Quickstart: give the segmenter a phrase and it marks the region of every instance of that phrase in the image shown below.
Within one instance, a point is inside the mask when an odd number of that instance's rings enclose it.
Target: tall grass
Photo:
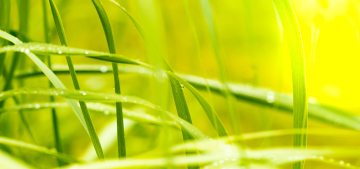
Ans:
[[[0,4],[0,67],[3,89],[0,94],[0,158],[4,160],[0,164],[0,168],[176,168],[290,168],[322,168],[337,167],[354,168],[360,152],[358,147],[349,147],[351,140],[359,140],[360,117],[335,105],[331,106],[308,99],[305,77],[305,42],[295,10],[289,0],[274,0],[272,4],[264,5],[280,18],[279,29],[284,31],[288,54],[292,80],[292,93],[275,92],[271,86],[261,85],[261,66],[257,67],[250,81],[243,79],[236,82],[229,81],[240,77],[238,70],[247,64],[238,64],[240,56],[234,50],[253,50],[259,33],[255,16],[245,15],[243,20],[231,17],[250,13],[237,11],[238,7],[249,2],[189,1],[172,1],[180,5],[179,9],[169,2],[143,1],[132,1],[119,3],[113,0],[107,1],[94,0],[81,2],[63,1],[59,11],[54,0],[41,1],[41,13],[32,11],[38,7],[30,1],[18,1],[19,27],[9,24],[14,18],[10,0],[2,0]],[[273,122],[266,131],[253,131],[260,125],[251,114],[259,108],[264,110],[260,112],[263,119]],[[237,28],[231,28],[229,20],[238,24],[244,21],[253,26],[244,27],[246,38]],[[265,67],[270,63],[262,64],[264,57],[253,52],[249,59]],[[23,127],[15,130],[10,128],[16,126],[13,114],[19,112]],[[69,31],[65,35],[65,30],[83,22],[85,17],[87,28]],[[47,14],[49,4],[56,27],[50,27]],[[73,5],[77,5],[83,15],[72,15]],[[106,38],[106,43],[82,40]],[[189,62],[199,64],[199,68],[191,68],[186,61],[188,57]],[[42,27],[41,37],[36,37],[37,27]],[[37,23],[33,16],[41,16],[42,24]],[[26,134],[33,138],[31,143],[22,137]],[[313,34],[312,44],[320,38]],[[307,129],[308,117],[313,127]],[[8,131],[14,131],[20,137],[14,138],[14,134]],[[89,11],[95,7],[97,15]],[[72,85],[75,89],[68,89],[66,85]],[[181,15],[186,20],[176,20]],[[309,54],[314,55],[314,45]],[[91,22],[100,18],[101,23]],[[349,137],[348,141],[336,140]],[[243,38],[251,42],[237,41]],[[291,116],[293,127],[289,128]],[[178,16],[171,15],[173,9]],[[56,45],[56,39],[60,40],[60,45]],[[206,77],[198,76],[201,71]],[[182,43],[178,44],[178,39],[183,39]],[[76,118],[69,112],[75,112]],[[57,32],[58,38],[52,37]],[[257,144],[261,138],[262,145]],[[90,136],[90,142],[85,136]]]

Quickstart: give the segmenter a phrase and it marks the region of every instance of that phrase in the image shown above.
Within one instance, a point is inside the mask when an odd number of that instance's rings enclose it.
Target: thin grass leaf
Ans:
[[[204,139],[209,138],[205,135],[195,127],[189,123],[182,119],[162,109],[162,108],[147,101],[136,97],[119,95],[120,94],[106,93],[102,93],[86,91],[75,91],[55,89],[23,89],[19,90],[6,91],[0,94],[0,101],[6,99],[15,95],[28,94],[55,96],[63,97],[67,99],[71,99],[83,101],[90,101],[95,102],[93,101],[106,102],[121,102],[137,104],[156,110],[168,117],[172,119],[183,128],[186,130],[187,134],[190,134],[193,138],[198,139]]]
[[[175,122],[169,121],[164,121],[157,117],[149,113],[146,113],[146,111],[141,109],[132,109],[134,110],[123,109],[124,111],[124,118],[130,119],[137,122],[142,123],[144,123],[156,125],[169,125],[169,126],[174,128],[178,128],[178,126]],[[0,115],[7,112],[23,110],[24,111],[36,111],[36,110],[52,108],[52,109],[68,107],[69,105],[65,102],[51,102],[47,103],[34,103],[18,105],[4,108],[0,109]],[[89,110],[92,112],[105,115],[116,116],[116,110],[114,106],[98,103],[86,103]]]
[[[204,15],[207,26],[211,39],[212,48],[215,54],[217,66],[218,66],[220,76],[220,80],[223,84],[227,84],[228,76],[225,65],[223,56],[221,55],[219,47],[220,46],[216,36],[216,32],[215,28],[213,12],[212,6],[208,0],[202,0],[200,1],[203,15]],[[235,134],[239,134],[241,131],[238,118],[239,118],[234,101],[233,97],[230,92],[229,88],[227,85],[223,85],[223,90],[226,101],[228,112],[230,116],[230,120],[232,121],[232,127]]]
[[[106,38],[108,46],[110,53],[115,54],[116,52],[115,47],[115,43],[112,31],[111,25],[105,10],[99,0],[92,0],[93,4],[97,11],[99,17],[101,21],[102,25]],[[123,113],[122,106],[121,102],[116,102],[117,125],[118,147],[118,157],[126,157],[126,150],[125,141],[124,130]],[[120,83],[120,82],[117,63],[113,62],[112,64],[114,81],[115,91],[116,94],[121,94]]]
[[[232,95],[234,95],[236,99],[259,105],[278,109],[285,113],[293,113],[293,100],[292,95],[285,93],[280,93],[270,89],[257,87],[238,83],[228,83]],[[333,126],[355,130],[360,130],[360,118],[357,116],[345,111],[337,109],[333,107],[322,105],[312,99],[310,99],[308,103],[308,109],[309,117],[319,121]],[[217,80],[211,79],[206,80],[202,77],[195,76],[191,75],[179,74],[180,77],[198,89],[202,90],[206,90],[208,84],[211,91],[221,95],[225,93],[221,91],[224,88],[220,86],[223,84]],[[111,73],[112,71],[110,66],[98,65],[74,65],[78,73],[92,74],[96,73],[100,74]],[[144,67],[132,65],[125,65],[120,67],[119,68],[119,73],[134,73],[146,76],[154,76],[153,70]],[[22,78],[35,77],[43,74],[42,72],[38,72],[31,69],[26,71],[17,73],[16,78]],[[54,74],[67,74],[69,73],[66,65],[54,65]]]
[[[174,80],[172,76],[169,79],[171,83],[173,91],[173,94],[178,113],[180,113],[179,116],[184,116],[184,118],[186,118],[190,117],[190,113],[183,110],[188,110],[186,102],[186,100],[182,91],[182,87],[181,86],[182,82],[175,78]],[[211,106],[196,90],[191,93],[195,94],[193,92],[197,93],[196,98],[199,101],[207,115],[211,114],[213,117],[211,118],[216,118],[218,121],[218,123],[214,123],[212,122],[213,126],[216,130],[219,136],[226,135],[227,135],[227,133],[224,127],[215,111]],[[120,8],[130,19],[135,26],[145,42],[146,42],[148,46],[150,46],[152,41],[149,38],[140,25],[120,4],[113,0],[109,0],[112,2]],[[162,64],[160,64],[164,67],[163,69],[173,74],[173,72],[170,66],[163,57],[158,58]],[[180,82],[178,83],[175,82],[175,79]],[[210,118],[208,115],[209,120],[212,121]],[[189,88],[189,85],[185,87]],[[218,125],[220,126],[215,126]]]
[[[30,52],[25,52],[25,53],[40,69],[49,79],[53,84],[56,88],[61,89],[66,89],[66,88],[54,73],[40,60],[37,56]],[[87,132],[89,135],[89,132],[84,119],[80,110],[79,107],[76,102],[72,100],[66,99],[66,100],[77,116]],[[15,37],[1,30],[0,31],[0,37],[10,41],[15,44],[21,44],[22,42]]]
[[[94,145],[94,147],[99,159],[104,159],[104,156],[100,142],[93,125],[92,122],[91,118],[88,112],[86,104],[80,100],[79,104],[82,111],[82,114],[85,120],[90,136],[91,140]],[[53,0],[49,0],[51,9],[58,34],[60,41],[63,46],[67,46],[67,40],[65,34],[64,28],[62,22],[59,12]],[[73,83],[74,87],[76,90],[80,90],[80,87],[72,61],[71,57],[68,55],[66,55],[66,58]]]
[[[62,144],[61,141],[59,128],[57,114],[55,108],[52,108],[51,111],[52,115],[52,119],[54,136],[54,144],[56,148],[57,151],[61,153],[63,152]],[[45,43],[50,43],[50,31],[47,14],[48,12],[48,7],[47,9],[48,3],[47,5],[47,0],[43,0],[42,2],[43,12],[43,23],[44,31]],[[49,55],[45,58],[47,59],[49,69],[52,70],[52,63],[51,58]],[[52,96],[50,96],[50,102],[54,102],[54,97]],[[50,80],[49,82],[49,87],[52,88],[54,87],[51,82]],[[59,159],[58,162],[59,166],[63,165],[61,161]]]
[[[65,162],[74,163],[75,163],[82,162],[78,160],[68,156],[64,154],[61,154],[52,149],[52,150],[47,148],[35,145],[30,144],[12,139],[4,137],[0,137],[0,144],[8,146],[15,147],[23,149],[25,149],[33,151],[50,156],[52,156]]]
[[[118,63],[133,64],[138,65],[149,66],[148,65],[139,61],[129,59],[120,55],[112,54],[101,52],[76,48],[73,48],[65,46],[61,46],[50,44],[34,42],[30,42],[32,43],[27,43],[17,44],[0,48],[0,53],[9,52],[24,52],[22,53],[31,52],[40,55],[73,55],[77,56],[79,55],[84,56],[95,59]]]
[[[301,35],[296,16],[289,0],[274,0],[273,2],[280,17],[282,25],[284,29],[286,40],[287,38],[288,47],[290,52],[292,72],[293,86],[293,100],[294,104],[293,115],[294,119],[293,124],[293,128],[300,128],[304,129],[304,133],[300,134],[295,134],[293,144],[296,147],[306,147],[307,134],[306,133],[308,113],[307,110],[307,100],[305,76],[305,60],[304,54],[303,43]],[[297,162],[299,163],[294,163],[293,168],[296,169],[302,169],[304,166],[304,162]]]

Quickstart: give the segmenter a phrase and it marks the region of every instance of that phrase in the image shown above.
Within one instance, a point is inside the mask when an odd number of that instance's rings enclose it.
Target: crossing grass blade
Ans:
[[[95,102],[118,102],[138,104],[158,111],[164,115],[164,116],[169,118],[173,120],[185,130],[187,135],[188,133],[192,138],[199,139],[204,139],[209,138],[198,129],[191,124],[184,120],[164,110],[159,106],[147,101],[140,98],[129,96],[125,96],[117,94],[111,93],[103,93],[87,91],[74,91],[63,89],[20,89],[18,90],[12,90],[0,93],[0,101],[16,95],[25,94],[45,95],[50,96],[56,96],[63,97],[68,100],[70,99],[75,100]]]
[[[2,159],[2,163],[0,163],[0,168],[8,168],[25,169],[30,169],[35,167],[29,165],[13,156],[11,156],[2,151],[0,151],[0,158]]]
[[[91,140],[94,145],[94,147],[99,159],[103,160],[104,156],[100,142],[93,125],[92,122],[91,118],[88,112],[85,102],[80,101],[79,103],[81,108],[83,117],[84,117],[86,124],[87,125]],[[51,9],[58,34],[60,41],[63,46],[67,46],[67,40],[65,34],[64,28],[62,22],[59,12],[53,0],[49,0]],[[73,83],[74,87],[76,90],[80,90],[80,87],[72,61],[71,57],[68,55],[66,55],[66,58]]]
[[[275,0],[273,1],[280,18],[281,22],[284,29],[285,35],[290,53],[291,61],[292,74],[293,84],[293,119],[293,128],[297,129],[300,128],[305,130],[302,134],[294,134],[294,138],[293,143],[294,147],[306,147],[307,133],[306,135],[308,113],[307,108],[307,95],[305,77],[305,61],[303,43],[297,19],[289,0]],[[304,162],[298,162],[293,165],[293,169],[302,169],[304,166]]]
[[[112,31],[111,25],[105,10],[99,0],[92,0],[93,4],[96,9],[104,30],[107,42],[110,53],[115,54],[116,52],[115,47],[115,43]],[[118,147],[118,157],[126,157],[126,150],[125,141],[124,130],[123,113],[122,106],[121,102],[116,102],[117,121],[117,125]],[[120,83],[120,82],[117,63],[113,62],[112,64],[114,80],[115,92],[117,94],[121,94]]]
[[[145,124],[160,125],[167,125],[174,128],[178,128],[177,124],[175,122],[169,121],[164,121],[162,120],[158,117],[149,113],[148,113],[144,110],[138,109],[134,109],[130,110],[124,108],[124,118],[125,118],[141,123]],[[34,111],[42,109],[47,109],[51,108],[52,109],[68,107],[69,105],[65,102],[50,102],[48,103],[35,103],[23,104],[4,108],[0,109],[0,115],[4,113],[8,113],[9,112],[22,110],[25,111]],[[98,103],[86,103],[89,110],[94,113],[111,116],[116,116],[116,110],[114,106]]]
[[[190,113],[185,111],[189,109],[188,108],[183,106],[188,104],[184,103],[185,99],[182,91],[181,84],[183,83],[179,81],[180,80],[173,77],[175,76],[170,76],[169,79],[172,85],[174,100],[177,105],[176,107],[181,109],[177,109],[178,113],[182,113],[178,115],[183,117],[185,118],[190,117]],[[212,121],[213,126],[220,136],[224,135],[228,135],[221,121],[215,111],[202,95],[197,92],[198,91],[192,91],[197,93],[196,98],[202,106],[204,110],[208,116],[210,122],[212,118],[217,118],[217,123],[215,123],[220,126],[214,126],[215,125]],[[133,23],[145,42],[150,46],[151,46],[151,40],[140,25],[132,16],[127,10],[114,0],[109,0],[112,2],[117,6],[128,16],[132,23]],[[165,67],[163,69],[168,72],[171,72],[167,75],[171,74],[174,74],[171,68],[162,56],[159,60],[161,60],[163,64],[161,64]],[[211,114],[211,118],[210,120],[209,114]],[[184,86],[188,88],[191,86]],[[175,82],[177,81],[180,83]],[[221,133],[218,132],[221,131]]]
[[[52,115],[52,119],[54,136],[54,144],[56,148],[57,151],[61,153],[63,152],[62,144],[60,136],[59,126],[57,114],[55,109],[53,107],[51,110]],[[50,43],[50,31],[47,14],[48,12],[48,7],[47,0],[42,0],[43,15],[43,19],[44,35],[45,43]],[[48,54],[47,57],[46,57],[49,69],[52,70],[52,63],[51,58]],[[51,96],[49,98],[51,102],[54,102],[54,98],[55,97]],[[49,87],[52,88],[53,86],[50,80],[49,82]],[[61,161],[59,159],[58,162],[59,166],[63,165]]]
[[[82,162],[78,160],[68,156],[64,154],[61,154],[53,150],[51,150],[47,148],[31,144],[16,140],[4,137],[0,137],[0,144],[3,145],[20,148],[23,149],[31,150],[39,153],[54,157],[65,162],[73,163],[77,163]]]
[[[229,88],[231,93],[236,99],[258,105],[281,110],[282,113],[293,113],[293,97],[291,94],[281,93],[275,91],[267,88],[255,87],[248,85],[237,83],[228,83]],[[308,110],[309,118],[334,126],[344,128],[355,130],[360,130],[360,118],[352,113],[341,110],[327,105],[323,105],[315,101],[308,101]],[[213,79],[208,79],[206,80],[202,77],[183,74],[179,74],[177,75],[199,90],[207,90],[207,85],[212,92],[222,95],[224,94],[222,85],[220,81]],[[102,65],[75,65],[78,74],[97,74],[112,73],[111,67]],[[133,73],[146,76],[154,76],[153,70],[145,67],[133,65],[124,65],[119,68],[119,73],[131,74]],[[24,72],[20,72],[16,74],[16,78],[28,78],[43,75],[43,73],[32,70],[28,70]],[[58,75],[63,74],[68,74],[67,67],[68,66],[60,64],[58,65],[54,65],[54,73]]]

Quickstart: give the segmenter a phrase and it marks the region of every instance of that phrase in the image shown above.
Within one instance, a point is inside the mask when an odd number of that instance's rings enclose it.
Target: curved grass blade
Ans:
[[[284,93],[280,93],[270,89],[250,86],[238,83],[228,83],[228,85],[232,95],[234,95],[236,99],[271,108],[277,108],[285,113],[292,113],[293,109],[293,100],[292,95]],[[331,107],[319,104],[311,99],[308,103],[308,109],[309,117],[324,123],[334,126],[356,130],[360,130],[360,119],[359,117],[348,112]],[[191,75],[179,74],[180,77],[198,89],[202,90],[206,90],[208,84],[210,89],[210,90],[218,94],[223,94],[221,85],[223,84],[217,80],[211,79],[207,79],[207,81],[202,77],[195,76]],[[92,74],[96,73],[103,74],[112,72],[111,67],[102,65],[74,65],[78,73],[88,73]],[[153,70],[139,66],[131,65],[126,65],[119,67],[119,73],[134,73],[147,76],[154,76]],[[16,77],[19,78],[25,78],[38,76],[44,74],[41,72],[31,72],[35,70],[29,70],[22,73],[18,73]],[[66,65],[54,65],[54,74],[67,74],[69,73]]]
[[[67,99],[71,99],[85,101],[90,101],[113,102],[123,102],[143,105],[144,106],[158,111],[168,117],[172,119],[183,128],[186,130],[187,134],[191,135],[194,139],[204,139],[209,138],[205,135],[195,127],[186,121],[164,110],[160,107],[140,98],[129,96],[123,96],[118,94],[108,93],[102,93],[86,91],[73,91],[62,89],[38,89],[40,90],[32,89],[23,89],[21,90],[17,90],[7,91],[0,94],[0,101],[6,99],[15,95],[25,94],[46,95],[58,96],[63,97]]]
[[[40,60],[37,56],[30,52],[25,52],[25,53],[41,70],[49,79],[53,84],[56,88],[61,89],[66,89],[66,88],[53,72]],[[87,126],[83,117],[80,109],[76,102],[72,100],[66,99],[66,100],[77,116],[87,132],[89,135],[89,132]],[[1,30],[0,31],[0,37],[10,41],[15,44],[21,44],[22,42],[15,37]]]
[[[101,21],[102,25],[106,38],[108,46],[110,53],[115,54],[116,52],[115,47],[115,43],[114,39],[110,22],[105,10],[99,0],[92,0],[93,4],[97,11],[99,17]],[[116,102],[117,125],[118,147],[118,157],[126,157],[126,152],[125,141],[124,130],[123,113],[122,106],[121,102]],[[113,62],[112,64],[114,81],[115,91],[116,94],[121,94],[120,83],[120,82],[117,63]]]
[[[35,145],[30,144],[23,142],[11,139],[10,138],[0,137],[0,144],[8,146],[16,147],[18,148],[25,149],[33,151],[50,156],[52,156],[56,158],[65,162],[74,163],[75,163],[82,162],[78,160],[68,156],[64,154],[61,154],[53,150],[43,147]]]
[[[104,156],[100,142],[93,125],[92,122],[91,118],[88,112],[85,102],[80,101],[79,104],[82,111],[82,114],[85,120],[90,136],[91,140],[94,145],[94,147],[99,159],[104,159]],[[58,34],[60,40],[62,45],[67,46],[67,40],[65,34],[65,32],[59,12],[53,0],[49,0],[51,9]],[[71,57],[68,55],[66,55],[66,58],[73,83],[74,87],[76,90],[80,90],[80,87],[72,61]]]
[[[178,128],[177,124],[173,122],[169,121],[162,121],[160,118],[150,114],[151,113],[144,113],[144,110],[138,109],[130,110],[126,109],[122,109],[124,110],[124,118],[130,119],[137,122],[142,123],[146,123],[156,125],[168,125],[171,127]],[[7,112],[23,110],[28,111],[34,111],[42,109],[46,109],[51,108],[51,109],[68,107],[69,105],[65,102],[51,102],[47,103],[35,103],[18,105],[10,107],[8,107],[0,109],[0,115]],[[86,103],[89,110],[95,113],[114,116],[116,115],[116,110],[114,106],[98,103]]]
[[[308,112],[307,114],[307,96],[306,92],[305,71],[305,60],[304,54],[303,43],[297,19],[289,0],[273,0],[274,4],[279,15],[283,26],[289,49],[291,58],[292,75],[293,83],[293,100],[294,104],[293,115],[294,119],[293,124],[293,128],[300,128],[304,129],[304,133],[300,134],[295,134],[293,144],[296,147],[306,147],[306,143],[307,137],[306,133]],[[299,163],[294,163],[293,168],[296,169],[302,169],[304,166],[304,162],[297,162]]]
[[[104,52],[99,52],[95,51],[76,48],[69,47],[65,46],[61,46],[50,44],[34,42],[29,42],[31,43],[21,43],[9,46],[5,46],[1,48],[0,49],[0,53],[9,52],[31,52],[35,54],[44,55],[80,55],[96,59],[112,62],[139,65],[148,66],[148,65],[139,61],[129,59],[120,55],[106,53]]]

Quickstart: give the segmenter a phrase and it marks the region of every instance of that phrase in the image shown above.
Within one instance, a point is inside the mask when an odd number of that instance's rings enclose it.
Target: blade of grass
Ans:
[[[15,157],[11,156],[7,154],[2,151],[0,151],[0,159],[2,159],[2,162],[0,164],[0,168],[5,168],[5,169],[9,168],[24,169],[30,169],[35,167],[31,166],[20,160]]]
[[[280,112],[289,113],[293,113],[293,97],[289,94],[277,92],[273,90],[265,88],[255,87],[248,85],[237,83],[228,83],[231,94],[235,96],[236,99],[259,105],[281,110]],[[309,117],[324,123],[334,126],[356,130],[360,130],[360,118],[348,112],[331,107],[320,104],[314,101],[309,101],[308,108]],[[198,89],[203,90],[207,90],[205,86],[209,86],[210,90],[218,94],[223,94],[221,84],[218,80],[210,79],[205,80],[204,78],[191,75],[181,74],[177,75]],[[108,73],[112,73],[111,67],[102,65],[75,65],[77,73],[88,74],[92,74],[96,73],[101,74]],[[147,76],[154,76],[153,70],[139,66],[131,65],[125,65],[119,68],[119,73],[134,73]],[[29,70],[22,73],[20,72],[16,74],[16,78],[24,78],[35,77],[44,74],[41,72],[31,72],[35,70]],[[54,65],[54,74],[68,74],[67,65],[63,65]]]
[[[53,150],[43,147],[27,143],[4,137],[0,137],[0,144],[9,146],[16,147],[23,149],[31,150],[39,153],[54,157],[65,162],[75,163],[82,162],[78,160],[64,154],[59,153]]]
[[[178,113],[180,113],[179,116],[184,116],[184,118],[190,117],[190,113],[185,111],[188,110],[186,102],[184,104],[185,99],[183,93],[182,88],[180,83],[176,83],[175,80],[171,80],[175,83],[171,83],[173,91],[173,96],[174,98]],[[196,98],[197,98],[199,102],[208,116],[208,117],[211,122],[214,117],[218,123],[217,124],[220,126],[213,126],[216,130],[218,133],[218,135],[227,135],[227,133],[223,125],[218,117],[216,113],[209,103],[199,94]],[[149,47],[152,43],[151,39],[145,32],[142,28],[130,14],[120,4],[113,0],[109,0],[112,2],[122,10],[129,18],[135,26],[138,31],[147,45],[150,49],[149,50],[151,51],[155,49],[153,49]],[[173,72],[171,68],[163,57],[159,57],[159,56],[156,51],[152,51],[156,54],[153,55],[160,58],[154,60],[158,60],[162,63],[159,65],[163,66],[163,69],[169,72]],[[170,81],[173,77],[172,76],[168,78]],[[214,125],[216,123],[211,123]],[[177,109],[181,108],[182,110]],[[211,116],[208,115],[211,114]],[[221,131],[221,133],[218,132]],[[195,92],[197,91],[192,91]]]
[[[59,128],[58,120],[57,116],[56,111],[53,107],[51,110],[52,118],[52,120],[54,136],[54,143],[55,147],[58,152],[62,153],[63,151],[60,135]],[[47,5],[48,7],[47,0],[43,0],[42,2],[43,12],[43,23],[44,31],[45,43],[50,43],[50,31],[47,14],[48,12]],[[52,65],[51,58],[50,56],[46,56],[47,60],[49,69],[52,70]],[[54,97],[52,96],[49,97],[50,101],[50,102],[54,102]],[[49,87],[52,88],[53,86],[50,80],[49,82]],[[59,166],[63,165],[61,161],[59,159],[58,162]]]
[[[18,90],[12,90],[0,93],[0,101],[16,95],[26,94],[45,95],[51,96],[50,95],[63,97],[67,99],[77,100],[84,101],[88,101],[95,102],[93,101],[104,102],[124,102],[128,103],[139,104],[158,111],[166,116],[172,119],[183,128],[186,130],[186,133],[197,139],[204,139],[209,138],[191,124],[184,120],[164,110],[159,106],[145,100],[136,97],[128,96],[123,96],[118,94],[110,93],[103,93],[87,91],[72,91],[64,89],[20,89]]]
[[[106,38],[108,46],[109,52],[113,54],[117,53],[116,52],[115,48],[115,44],[113,35],[111,25],[105,10],[99,0],[92,0],[92,2],[97,11],[99,17],[101,21],[102,25]],[[122,106],[121,102],[116,102],[117,121],[117,125],[118,147],[118,157],[126,157],[126,148],[125,143],[124,128],[123,115]],[[115,93],[120,94],[121,94],[120,83],[120,82],[117,63],[113,62],[112,65],[113,71],[114,69],[113,75],[114,79]]]
[[[223,89],[226,101],[226,103],[232,126],[234,134],[239,134],[241,131],[239,122],[238,117],[239,119],[238,114],[236,110],[236,108],[233,97],[230,93],[229,91],[229,87],[226,85],[228,80],[228,76],[225,65],[224,60],[220,52],[220,47],[216,35],[213,12],[212,6],[208,0],[202,0],[200,1],[203,14],[204,15],[207,26],[208,31],[210,35],[211,39],[212,48],[215,54],[216,60],[220,75],[220,80],[224,85],[223,84]]]
[[[91,140],[94,145],[94,147],[99,159],[102,160],[104,159],[104,156],[100,142],[93,125],[92,122],[91,118],[88,112],[85,102],[80,101],[79,103],[82,111],[82,114],[84,118],[89,131],[90,136]],[[62,45],[67,47],[67,42],[64,29],[60,15],[53,0],[49,0],[50,5],[58,35]],[[80,90],[80,87],[72,61],[71,57],[68,55],[66,55],[66,58],[73,83],[74,87],[76,90]]]
[[[284,29],[285,35],[287,41],[291,59],[292,74],[293,84],[293,106],[294,104],[293,115],[294,118],[293,123],[293,128],[297,129],[298,128],[304,129],[304,132],[301,134],[294,134],[294,138],[293,143],[294,147],[306,147],[307,134],[306,133],[308,112],[307,114],[307,96],[306,92],[305,71],[305,65],[303,43],[297,19],[289,0],[273,0],[274,4],[279,15]],[[298,162],[293,164],[293,169],[302,169],[304,166],[304,162]]]
[[[58,78],[42,61],[35,55],[29,51],[25,51],[25,53],[41,70],[48,78],[53,84],[56,88],[61,89],[66,89],[66,88]],[[87,133],[89,134],[88,128],[83,117],[80,109],[79,108],[79,107],[75,101],[68,99],[66,99],[66,100],[84,127]],[[13,36],[1,30],[0,31],[0,37],[1,37],[15,44],[22,44],[22,42],[20,40]]]
[[[124,118],[125,118],[141,123],[156,125],[167,125],[174,128],[178,128],[177,124],[175,122],[169,121],[164,121],[153,115],[149,113],[144,113],[144,111],[139,110],[135,109],[133,110],[129,110],[124,108]],[[65,102],[51,102],[47,103],[37,103],[23,104],[4,108],[0,109],[0,115],[7,112],[23,110],[28,111],[35,111],[37,110],[51,108],[51,109],[67,107],[70,106]],[[116,108],[113,106],[108,105],[99,103],[86,103],[88,108],[91,112],[101,114],[103,115],[116,116]]]

